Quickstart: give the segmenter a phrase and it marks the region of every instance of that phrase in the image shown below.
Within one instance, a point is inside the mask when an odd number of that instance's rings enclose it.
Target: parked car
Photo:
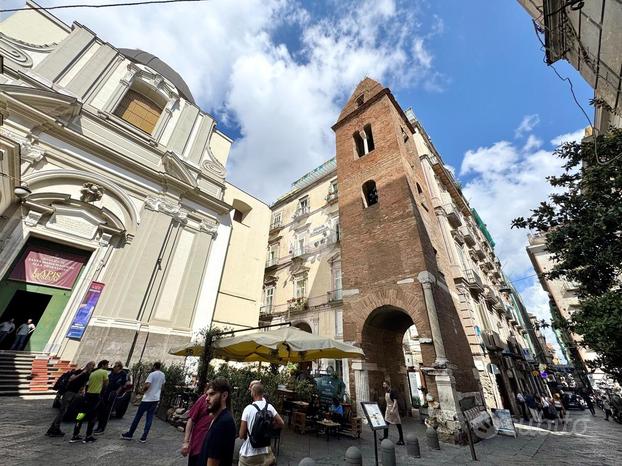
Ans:
[[[562,392],[562,402],[564,406],[567,410],[571,409],[586,410],[586,404],[582,397],[575,393],[571,392]]]

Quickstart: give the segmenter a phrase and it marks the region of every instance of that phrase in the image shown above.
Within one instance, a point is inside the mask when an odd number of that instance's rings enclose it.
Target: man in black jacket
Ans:
[[[54,437],[61,437],[65,435],[60,428],[62,420],[69,407],[79,393],[88,381],[90,374],[95,366],[95,361],[90,361],[85,365],[83,369],[77,371],[71,375],[65,391],[61,399],[59,411],[51,426],[46,433],[47,436]]]

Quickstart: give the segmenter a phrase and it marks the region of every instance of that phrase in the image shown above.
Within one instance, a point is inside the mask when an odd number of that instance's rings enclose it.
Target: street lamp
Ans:
[[[17,198],[22,202],[33,192],[25,185],[19,185],[21,186],[16,186],[14,189],[14,193]]]

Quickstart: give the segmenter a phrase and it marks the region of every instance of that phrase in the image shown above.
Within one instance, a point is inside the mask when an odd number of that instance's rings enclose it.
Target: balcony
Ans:
[[[484,287],[483,283],[479,275],[475,271],[471,269],[464,270],[464,276],[469,287],[473,290],[479,291],[483,291]]]
[[[342,301],[343,297],[343,291],[342,289],[338,289],[336,290],[328,291],[327,294],[328,301],[329,303],[333,303]]]
[[[292,220],[295,221],[299,220],[305,217],[310,213],[310,209],[308,206],[302,207],[299,206],[292,217]]]
[[[503,350],[505,346],[498,333],[494,331],[490,330],[486,330],[481,334],[484,344],[488,350],[492,351],[496,351]]]
[[[476,241],[475,237],[469,228],[465,225],[459,227],[459,231],[463,237],[464,241],[467,246],[474,246],[476,242]]]
[[[265,269],[269,269],[274,267],[278,265],[279,259],[276,257],[271,257],[267,259],[265,265]]]
[[[325,198],[327,203],[330,204],[331,204],[337,201],[338,199],[338,192],[329,192],[326,196]]]
[[[272,314],[273,306],[272,304],[268,304],[260,307],[260,315],[268,315]]]
[[[269,232],[272,233],[277,231],[282,228],[283,225],[281,220],[280,219],[276,221],[275,221],[270,224],[270,228]]]
[[[486,254],[480,246],[477,245],[472,248],[470,252],[472,257],[477,261],[482,260],[486,257]]]
[[[453,204],[446,204],[443,208],[448,221],[452,227],[457,228],[462,224],[462,222],[460,214]]]
[[[293,298],[287,301],[287,308],[289,312],[303,312],[309,308],[307,298],[303,297],[299,297],[297,298]]]
[[[290,251],[292,255],[292,259],[293,258],[301,257],[311,252],[311,247],[306,245],[304,246],[296,246]]]
[[[451,232],[452,236],[456,242],[460,244],[464,244],[464,238],[460,230],[458,229],[452,229]]]
[[[566,297],[575,297],[577,294],[578,289],[578,285],[570,281],[564,280],[562,283],[561,287],[562,291]]]

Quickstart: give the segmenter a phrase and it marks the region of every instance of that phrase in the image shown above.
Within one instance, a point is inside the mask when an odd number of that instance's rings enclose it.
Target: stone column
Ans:
[[[446,367],[448,361],[446,355],[436,308],[432,288],[432,284],[436,282],[436,280],[432,274],[426,271],[425,271],[418,274],[418,281],[422,284],[426,306],[432,334],[433,343],[436,355],[436,359],[434,363],[434,367]]]
[[[356,394],[357,408],[358,410],[358,404],[362,401],[369,401],[370,396],[369,385],[369,377],[368,370],[364,367],[364,363],[356,361],[352,363],[352,368],[354,372],[355,380],[355,388]]]

